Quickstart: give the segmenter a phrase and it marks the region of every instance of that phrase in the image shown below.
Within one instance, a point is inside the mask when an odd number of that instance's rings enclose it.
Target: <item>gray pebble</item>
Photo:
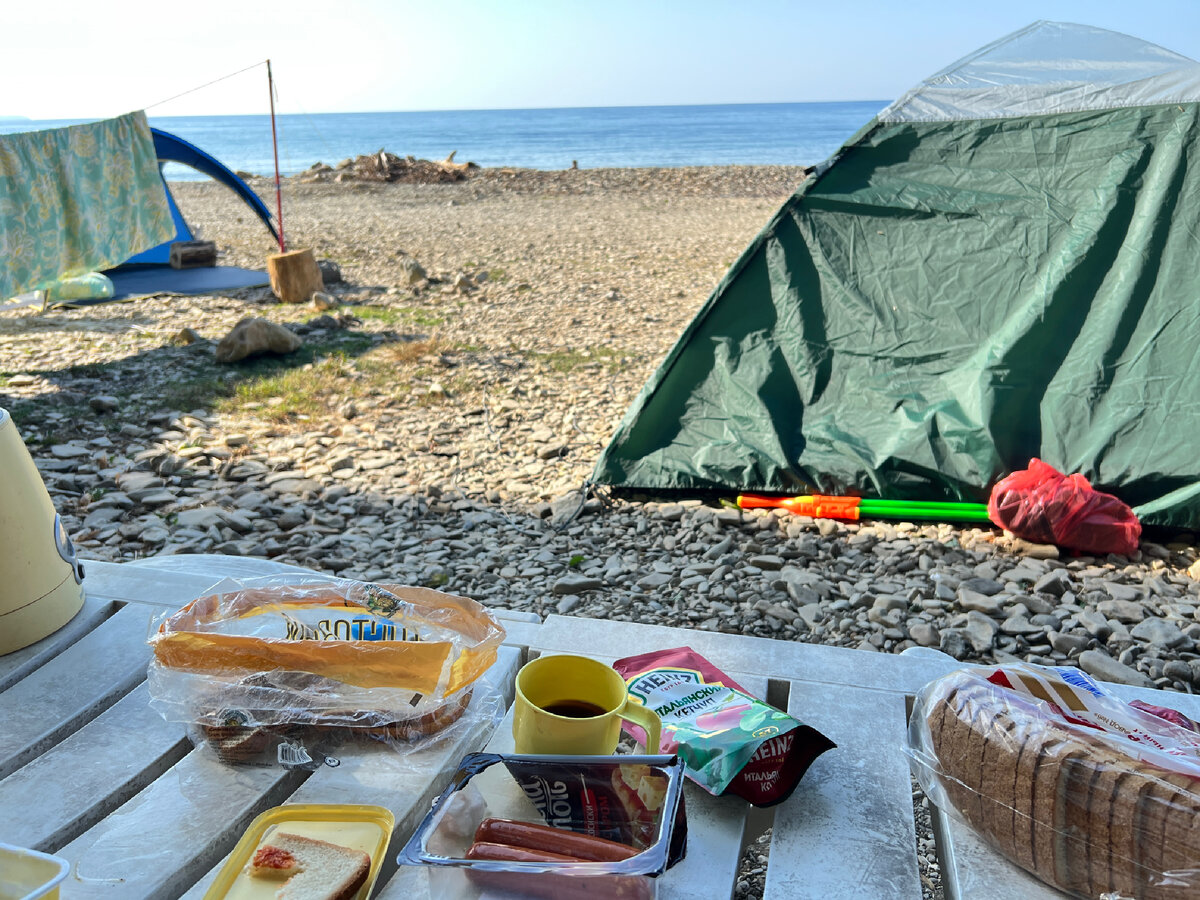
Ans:
[[[1144,620],[1135,625],[1129,632],[1132,638],[1161,647],[1172,649],[1191,643],[1190,639],[1175,625],[1161,618],[1153,617]]]
[[[1121,663],[1102,651],[1096,650],[1086,650],[1079,655],[1078,661],[1081,668],[1099,680],[1150,688],[1154,686],[1150,678],[1132,668]]]
[[[1050,642],[1053,649],[1065,655],[1070,656],[1081,652],[1089,646],[1092,639],[1086,635],[1051,632],[1049,636]]]
[[[963,660],[968,656],[972,649],[971,643],[963,632],[957,629],[946,629],[941,632],[939,648],[942,652],[947,654],[957,660]]]
[[[552,589],[553,593],[559,595],[574,595],[590,591],[600,590],[603,586],[603,580],[573,573],[566,575],[554,582]]]

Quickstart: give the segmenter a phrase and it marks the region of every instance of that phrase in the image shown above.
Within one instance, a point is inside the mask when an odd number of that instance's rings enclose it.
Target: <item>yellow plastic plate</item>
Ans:
[[[69,864],[64,859],[35,851],[0,843],[0,897],[18,900],[54,900],[59,897],[59,884],[68,874]]]
[[[373,887],[395,826],[395,818],[392,812],[383,807],[367,805],[323,804],[277,806],[262,813],[253,821],[235,847],[217,877],[204,896],[204,900],[273,900],[282,885],[278,880],[254,878],[244,872],[255,852],[279,830],[342,845],[368,853],[372,861],[367,881],[357,894],[355,900],[366,900]]]

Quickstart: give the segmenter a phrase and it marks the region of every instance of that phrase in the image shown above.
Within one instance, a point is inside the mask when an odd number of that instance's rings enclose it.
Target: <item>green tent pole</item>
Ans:
[[[860,516],[887,518],[922,518],[957,521],[990,521],[986,504],[946,502],[900,501],[884,501],[863,499],[859,505]]]
[[[841,496],[806,495],[794,497],[771,497],[760,495],[744,494],[737,497],[737,505],[741,508],[784,508],[794,513],[817,517],[856,520],[862,517],[904,519],[929,519],[943,521],[989,521],[986,504],[945,501],[924,501],[878,500]]]

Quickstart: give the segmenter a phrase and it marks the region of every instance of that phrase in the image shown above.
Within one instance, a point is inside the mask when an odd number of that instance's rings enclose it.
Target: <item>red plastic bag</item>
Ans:
[[[1096,491],[1081,474],[1067,476],[1037,458],[1032,458],[1027,469],[1015,472],[998,482],[992,490],[987,509],[991,521],[1028,541],[1053,544],[1090,553],[1111,553],[1131,555],[1137,550],[1141,529],[1140,523],[1130,507],[1112,495]]]

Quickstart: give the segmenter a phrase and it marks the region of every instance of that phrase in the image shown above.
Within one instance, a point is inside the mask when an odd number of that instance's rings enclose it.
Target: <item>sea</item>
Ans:
[[[484,167],[508,167],[556,170],[569,168],[706,166],[711,165],[813,165],[825,159],[889,103],[885,101],[832,102],[350,113],[277,116],[279,172],[292,176],[318,163],[333,165],[344,159],[385,150],[397,155],[442,161],[452,152],[456,162],[472,162]],[[235,171],[269,176],[274,170],[270,116],[264,115],[181,117],[149,116],[150,124],[193,143]],[[0,120],[0,134],[60,127],[90,120]],[[185,166],[170,163],[164,171],[168,180],[201,180],[206,177]]]

